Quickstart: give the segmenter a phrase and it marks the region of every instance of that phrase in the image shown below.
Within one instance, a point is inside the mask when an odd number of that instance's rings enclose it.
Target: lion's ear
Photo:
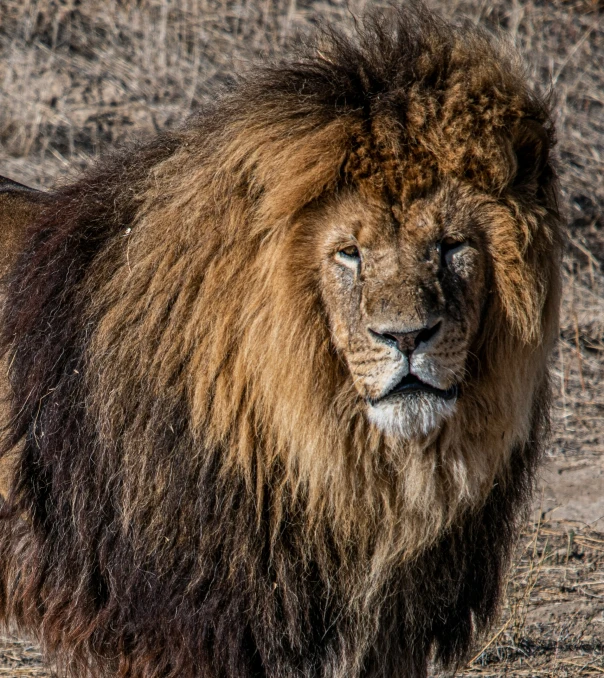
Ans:
[[[34,222],[42,210],[44,203],[48,201],[48,194],[28,187],[1,176],[0,177],[0,278],[13,263],[20,249],[23,245],[28,226]]]
[[[550,147],[550,140],[548,132],[540,122],[526,118],[520,120],[513,136],[513,146],[516,162],[516,170],[512,185],[516,187],[524,187],[537,189],[548,163]]]

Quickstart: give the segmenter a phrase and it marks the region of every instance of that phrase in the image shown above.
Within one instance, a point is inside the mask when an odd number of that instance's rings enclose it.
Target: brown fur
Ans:
[[[355,42],[331,33],[319,47],[285,64],[259,71],[177,132],[106,161],[78,183],[58,191],[30,233],[31,243],[12,272],[3,330],[3,346],[10,363],[12,421],[5,447],[21,444],[15,483],[2,529],[2,614],[36,633],[75,675],[328,677],[425,676],[430,653],[449,666],[464,658],[474,633],[491,622],[519,516],[528,499],[547,419],[547,360],[557,329],[560,226],[548,149],[554,140],[546,104],[527,89],[517,64],[475,28],[452,29],[420,8],[369,21]],[[377,355],[352,317],[376,318],[368,290],[387,283],[376,307],[394,309],[407,324],[439,307],[465,356],[460,371],[461,389],[454,413],[425,435],[401,437],[380,430],[366,418],[366,398],[356,379],[351,347],[362,336],[364,354]],[[333,249],[345,223],[363,215],[362,245],[398,263],[349,284],[361,303],[347,307],[332,282]],[[445,236],[454,221],[475,250],[474,278],[439,278],[424,258],[425,247]],[[388,228],[403,238],[396,246]]]
[[[23,238],[27,225],[32,223],[40,211],[40,206],[45,200],[45,194],[3,177],[0,177],[0,236],[2,244],[0,251],[0,275],[4,275],[20,250],[23,246]]]
[[[2,287],[2,281],[17,257],[18,253],[24,246],[24,236],[28,226],[34,222],[46,198],[45,194],[3,177],[0,177],[0,309],[4,302],[4,295]],[[7,497],[10,488],[13,466],[16,452],[0,458],[0,497]],[[0,427],[7,425],[5,419],[6,415],[4,405],[5,397],[1,397],[0,402]],[[2,378],[5,382],[4,374],[7,366],[1,364]]]

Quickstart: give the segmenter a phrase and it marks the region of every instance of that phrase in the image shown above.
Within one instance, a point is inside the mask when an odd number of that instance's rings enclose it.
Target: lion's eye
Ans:
[[[341,263],[350,268],[355,268],[359,265],[361,260],[361,256],[358,247],[352,245],[344,248],[338,251],[336,255],[336,259]]]
[[[454,238],[452,237],[447,237],[442,240],[439,245],[439,248],[441,260],[441,264],[443,267],[451,264],[453,256],[462,250],[468,245],[468,241]]]
[[[360,254],[358,248],[355,246],[349,246],[339,251],[339,254],[341,254],[347,257],[358,259],[360,259]]]

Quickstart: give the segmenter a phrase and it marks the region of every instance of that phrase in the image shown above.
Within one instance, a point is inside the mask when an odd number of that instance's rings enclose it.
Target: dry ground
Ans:
[[[556,393],[552,439],[534,511],[519,544],[508,584],[508,594],[499,625],[476,649],[475,658],[458,676],[604,676],[604,259],[604,3],[600,0],[427,0],[447,16],[463,16],[502,32],[523,52],[531,79],[545,89],[554,85],[559,139],[558,154],[564,207],[569,223],[561,338],[552,366]],[[104,150],[132,138],[148,136],[161,127],[175,125],[250,63],[277,55],[296,31],[306,31],[322,17],[348,28],[352,17],[379,3],[359,0],[0,0],[0,173],[41,188],[67,180]],[[0,639],[0,676],[50,676],[35,644],[12,637]]]

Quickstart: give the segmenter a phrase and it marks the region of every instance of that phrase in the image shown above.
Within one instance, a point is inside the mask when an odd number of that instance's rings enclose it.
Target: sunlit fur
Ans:
[[[548,414],[547,359],[557,330],[559,234],[554,175],[547,154],[554,137],[546,104],[527,89],[519,64],[474,28],[454,29],[418,8],[391,12],[384,21],[370,20],[354,39],[324,34],[319,45],[275,67],[258,70],[179,130],[105,160],[78,182],[54,192],[11,275],[2,322],[2,344],[10,370],[12,419],[4,447],[19,449],[18,464],[1,525],[1,615],[33,633],[73,676],[97,675],[127,678],[286,678],[423,677],[431,654],[448,666],[464,658],[475,634],[492,621],[517,523],[528,500]],[[333,217],[362,209],[391,216],[406,233],[400,261],[413,262],[427,238],[445,233],[441,215],[453,212],[458,226],[470,232],[480,276],[450,289],[416,260],[392,299],[424,294],[427,281],[467,309],[449,328],[463,333],[459,397],[443,415],[425,410],[417,435],[408,436],[409,426],[375,426],[364,393],[378,382],[353,380],[354,346],[371,296],[368,285],[353,287],[363,303],[353,304],[334,280],[334,234],[351,226]],[[374,220],[370,250],[393,253]],[[371,285],[386,284],[376,266]]]

